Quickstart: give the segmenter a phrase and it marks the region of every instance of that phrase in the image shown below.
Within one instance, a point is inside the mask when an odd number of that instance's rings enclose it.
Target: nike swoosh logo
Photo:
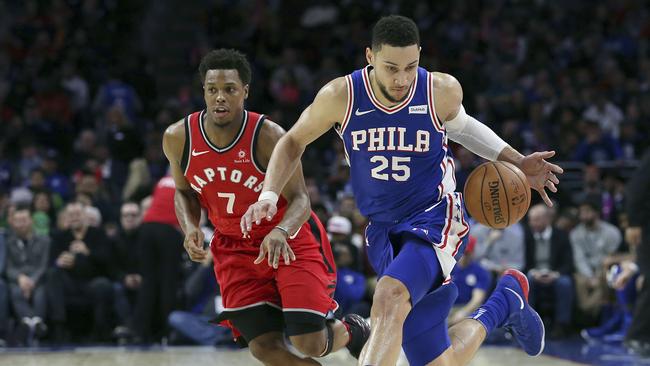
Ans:
[[[507,287],[505,287],[505,289],[510,291],[514,294],[516,295],[520,302],[520,310],[523,310],[525,305],[524,302],[524,301],[520,295],[515,291]]]
[[[355,112],[356,117],[357,116],[361,116],[372,112],[376,110],[374,109],[369,110],[361,112],[360,112],[358,108],[357,109]]]
[[[205,151],[197,152],[197,151],[193,149],[191,153],[192,156],[194,157],[199,156],[204,154],[209,153],[209,151]]]

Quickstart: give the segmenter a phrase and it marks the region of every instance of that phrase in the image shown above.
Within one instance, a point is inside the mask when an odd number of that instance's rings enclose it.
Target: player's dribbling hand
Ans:
[[[523,171],[527,178],[531,187],[537,191],[545,202],[547,206],[552,207],[553,205],[545,190],[546,187],[552,192],[557,192],[556,184],[559,184],[559,180],[556,175],[563,173],[563,169],[558,165],[550,163],[545,160],[554,156],[556,152],[552,151],[545,151],[543,152],[538,152],[525,156],[521,161],[519,168]]]
[[[184,243],[184,247],[189,256],[192,261],[199,262],[203,261],[207,255],[207,251],[203,248],[204,240],[204,234],[198,227],[189,231],[185,236]]]
[[[278,229],[272,229],[266,236],[260,246],[260,251],[258,257],[255,259],[254,264],[258,264],[262,262],[266,256],[268,259],[268,265],[276,269],[278,268],[280,257],[281,255],[284,260],[285,265],[289,265],[291,262],[296,260],[296,256],[287,242],[287,237],[286,233]]]
[[[261,200],[249,206],[248,210],[246,212],[242,217],[240,223],[241,230],[244,238],[249,238],[253,223],[259,225],[263,219],[269,221],[274,217],[277,212],[277,205],[270,200]]]

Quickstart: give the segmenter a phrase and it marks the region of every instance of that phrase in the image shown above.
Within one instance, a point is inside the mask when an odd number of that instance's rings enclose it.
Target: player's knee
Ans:
[[[288,352],[283,339],[276,337],[268,337],[263,335],[255,338],[249,344],[249,348],[252,355],[258,360],[268,366],[275,365],[281,365],[283,361],[283,353]]]
[[[402,319],[405,319],[411,307],[409,300],[410,298],[409,292],[402,282],[393,278],[384,275],[377,284],[373,298],[373,314],[394,315]]]
[[[318,357],[322,355],[324,351],[327,346],[327,338],[323,331],[319,332],[300,335],[290,337],[291,342],[296,349],[306,356],[313,357]]]

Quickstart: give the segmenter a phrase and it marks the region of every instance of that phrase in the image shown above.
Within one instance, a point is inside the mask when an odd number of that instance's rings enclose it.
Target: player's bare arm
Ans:
[[[286,239],[295,234],[309,217],[310,213],[310,203],[303,176],[301,164],[299,163],[283,190],[282,194],[287,201],[287,207],[284,216],[278,225],[267,234],[260,246],[260,253],[254,263],[259,264],[267,257],[269,266],[277,268],[281,256],[287,265],[296,258]],[[256,147],[256,158],[263,167],[267,167],[274,148],[286,131],[275,123],[269,120],[265,120],[260,132]],[[250,227],[255,207],[251,206],[243,216],[241,223],[246,227]]]
[[[278,195],[283,189],[300,163],[300,159],[307,145],[315,140],[326,132],[336,124],[344,119],[347,105],[347,86],[344,76],[327,83],[319,92],[310,106],[305,109],[294,126],[280,139],[274,149],[269,162],[260,201],[253,205],[253,218],[246,226],[242,224],[242,232],[246,235],[252,228],[252,222],[258,222],[264,218],[271,219],[275,214]]]
[[[185,142],[185,128],[182,120],[169,126],[166,130],[163,137],[163,150],[170,164],[170,169],[176,188],[175,197],[174,197],[176,216],[185,235],[184,246],[190,257],[194,261],[201,262],[207,255],[207,251],[203,248],[204,236],[200,228],[199,223],[201,215],[201,210],[200,203],[196,194],[191,188],[184,176],[181,166],[181,161],[182,153]]]
[[[506,143],[489,128],[466,113],[462,104],[463,94],[461,85],[453,76],[442,73],[433,73],[434,79],[434,101],[437,112],[443,122],[451,140],[458,142],[474,153],[489,160],[497,160],[506,161],[514,164],[522,170],[527,176],[530,186],[538,192],[548,206],[554,205],[545,191],[546,187],[553,192],[557,192],[556,184],[560,183],[556,175],[563,172],[562,168],[545,160],[555,156],[555,151],[548,151],[538,152],[525,156],[520,153]]]

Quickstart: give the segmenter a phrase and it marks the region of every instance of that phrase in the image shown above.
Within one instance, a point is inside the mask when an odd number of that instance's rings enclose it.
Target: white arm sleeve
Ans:
[[[466,114],[465,109],[461,103],[460,109],[457,115],[454,119],[444,122],[444,125],[450,139],[462,145],[475,154],[491,161],[496,160],[501,152],[508,144],[487,126],[474,118]]]

